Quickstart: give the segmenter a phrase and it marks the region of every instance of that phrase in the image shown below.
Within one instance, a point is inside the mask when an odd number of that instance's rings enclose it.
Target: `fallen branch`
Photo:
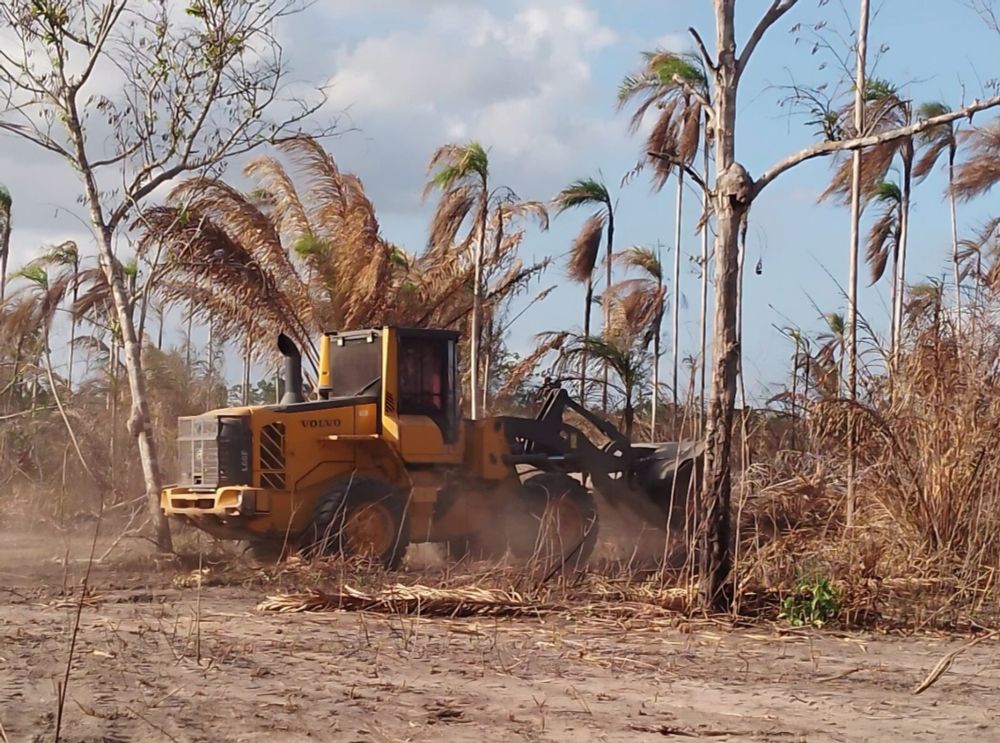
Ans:
[[[345,585],[338,593],[328,593],[317,591],[268,597],[258,605],[257,610],[278,612],[369,611],[397,614],[415,614],[425,616],[467,617],[472,616],[514,616],[527,613],[536,614],[545,608],[528,602],[519,594],[512,591],[472,588],[439,589],[418,585],[410,586],[396,585],[374,593],[365,593]]]
[[[1000,630],[993,630],[969,642],[944,656],[937,664],[927,677],[913,691],[914,695],[920,694],[934,684],[950,667],[956,657],[967,650],[984,641],[1000,635]]]
[[[496,617],[537,616],[571,611],[593,617],[632,618],[663,616],[686,610],[689,605],[689,590],[685,588],[666,589],[647,586],[618,588],[599,583],[580,587],[558,599],[550,592],[521,593],[513,590],[466,587],[441,589],[420,585],[405,586],[398,584],[369,594],[346,585],[336,592],[311,591],[270,596],[257,605],[257,611],[287,613],[341,611],[366,611],[393,614],[446,617],[492,616]]]

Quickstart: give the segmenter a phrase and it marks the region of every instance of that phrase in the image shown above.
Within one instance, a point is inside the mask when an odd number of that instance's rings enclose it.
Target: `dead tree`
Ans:
[[[716,161],[716,183],[710,184],[686,164],[680,163],[700,186],[709,187],[713,214],[716,219],[713,360],[706,430],[705,477],[701,500],[704,527],[699,558],[700,600],[705,608],[727,610],[732,597],[727,594],[728,579],[732,568],[730,512],[732,429],[740,355],[737,325],[739,294],[739,234],[755,199],[778,177],[803,162],[838,152],[859,150],[914,135],[1000,104],[1000,96],[979,100],[959,110],[872,135],[819,143],[786,157],[754,179],[735,155],[737,98],[740,82],[753,54],[767,32],[797,4],[797,0],[773,0],[740,50],[735,35],[735,0],[714,0],[716,27],[716,49],[713,56],[696,29],[689,29],[708,70],[711,87],[710,99],[692,88],[691,95],[701,102],[711,123]]]

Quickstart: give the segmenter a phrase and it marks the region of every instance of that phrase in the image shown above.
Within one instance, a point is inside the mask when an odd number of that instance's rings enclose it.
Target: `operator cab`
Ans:
[[[382,431],[386,437],[397,441],[404,459],[413,462],[441,462],[459,461],[462,453],[459,387],[457,376],[457,332],[421,329],[385,328],[357,331],[326,333],[321,340],[320,354],[319,393],[321,398],[377,396],[380,403]]]

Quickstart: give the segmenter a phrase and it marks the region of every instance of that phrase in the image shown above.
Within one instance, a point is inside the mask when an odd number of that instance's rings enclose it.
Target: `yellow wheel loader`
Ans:
[[[285,395],[279,404],[228,408],[178,420],[179,482],[161,491],[163,512],[221,538],[247,540],[258,557],[276,557],[298,550],[369,558],[395,568],[411,542],[447,543],[452,554],[535,556],[564,566],[579,567],[588,561],[597,539],[598,513],[589,483],[612,506],[624,505],[657,526],[678,525],[700,469],[701,446],[693,443],[631,445],[616,428],[557,389],[550,391],[535,418],[498,417],[470,420],[460,416],[457,332],[389,327],[360,331],[326,333],[320,340],[317,400],[303,400],[301,358],[294,341],[281,334],[278,345],[285,358]],[[607,439],[600,446],[562,418],[568,409],[577,412]]]

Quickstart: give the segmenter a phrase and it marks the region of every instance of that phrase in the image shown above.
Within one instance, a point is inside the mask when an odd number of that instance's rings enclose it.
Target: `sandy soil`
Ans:
[[[63,719],[63,740],[70,741],[486,741],[681,740],[748,741],[949,740],[1000,741],[1000,671],[996,643],[982,643],[959,656],[949,672],[920,697],[910,691],[941,658],[969,638],[907,638],[754,628],[737,630],[707,623],[666,622],[641,627],[567,617],[538,620],[430,620],[357,614],[265,615],[254,610],[266,590],[235,587],[175,588],[172,581],[188,567],[158,563],[133,548],[93,573],[94,594],[83,610]],[[64,674],[76,602],[63,598],[63,585],[78,586],[88,545],[82,537],[69,544],[70,562],[61,564],[68,547],[62,540],[0,533],[0,741],[52,740],[58,686]]]

